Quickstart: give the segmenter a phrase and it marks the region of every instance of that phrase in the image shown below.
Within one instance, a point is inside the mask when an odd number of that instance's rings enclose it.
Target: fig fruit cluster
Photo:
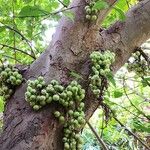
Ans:
[[[136,51],[136,52],[132,54],[132,59],[128,61],[127,69],[130,71],[134,71],[139,77],[146,76],[148,76],[150,73],[150,68],[147,61],[145,60],[139,51]]]
[[[64,150],[74,150],[74,149],[78,150],[82,150],[82,143],[83,143],[82,139],[79,134],[78,131],[85,123],[84,104],[83,100],[85,96],[85,91],[76,81],[72,81],[64,90],[60,95],[60,98],[59,103],[66,108],[66,117],[64,117],[64,116],[61,112],[57,111],[54,112],[55,117],[59,119],[59,122],[64,124],[64,135],[63,140],[64,146]]]
[[[60,99],[60,95],[64,88],[60,85],[58,81],[54,80],[53,79],[49,85],[46,85],[46,84],[43,77],[41,76],[40,76],[35,80],[29,80],[28,83],[27,90],[25,94],[25,98],[28,103],[29,101],[30,106],[32,106],[34,110],[38,110],[47,104],[51,103],[53,101],[59,101]]]
[[[92,65],[92,71],[90,76],[89,77],[90,81],[90,85],[89,85],[92,91],[96,98],[98,98],[101,91],[100,90],[102,82],[102,78],[104,77],[107,78],[107,74],[108,76],[111,72],[111,71],[110,67],[113,62],[114,62],[115,58],[115,56],[113,52],[107,51],[103,52],[93,51],[95,52],[91,53],[90,57]]]
[[[91,2],[85,7],[86,15],[86,19],[90,21],[96,21],[98,17],[97,14],[98,14],[98,10],[93,8],[93,7],[95,4],[94,0],[93,2]]]
[[[14,89],[22,83],[23,79],[22,75],[20,74],[18,69],[13,66],[9,65],[3,65],[1,66],[0,67],[0,97],[1,95],[4,99],[5,100],[9,99],[10,97],[13,93]]]
[[[64,150],[81,150],[82,148],[82,139],[79,134],[79,130],[85,123],[84,104],[83,100],[85,96],[85,91],[76,81],[72,81],[67,87],[62,86],[58,81],[54,80],[51,81],[50,84],[46,85],[44,78],[40,76],[35,80],[33,81],[29,80],[27,90],[25,94],[26,101],[32,106],[34,110],[38,110],[44,106],[52,102],[60,104],[64,108],[65,112],[56,111],[55,110],[54,115],[64,127],[63,131],[64,133],[63,140],[64,146]]]

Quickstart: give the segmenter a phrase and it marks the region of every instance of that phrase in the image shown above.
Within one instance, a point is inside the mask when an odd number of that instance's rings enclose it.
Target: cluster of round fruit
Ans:
[[[101,91],[100,90],[102,81],[101,78],[103,77],[107,78],[107,74],[108,76],[111,72],[110,67],[113,62],[114,62],[115,58],[115,57],[114,53],[110,52],[111,51],[106,51],[102,53],[97,51],[94,51],[90,56],[90,57],[92,64],[92,72],[90,76],[89,77],[90,81],[90,85],[89,85],[94,95],[98,98]]]
[[[46,85],[44,78],[40,76],[35,80],[33,81],[29,80],[28,83],[27,91],[25,94],[26,101],[30,103],[34,110],[38,110],[42,107],[49,103],[54,102],[56,102],[62,105],[66,110],[65,118],[64,116],[65,115],[58,111],[54,111],[54,116],[59,119],[60,123],[64,124],[64,135],[63,139],[64,145],[64,150],[75,150],[73,149],[81,150],[82,144],[82,140],[78,133],[78,131],[85,123],[84,107],[84,103],[82,102],[85,96],[85,91],[76,81],[72,81],[65,89],[62,85],[60,85],[58,81],[54,80],[51,81],[49,85]]]
[[[26,101],[30,103],[30,106],[32,106],[34,110],[38,110],[47,104],[51,103],[53,99],[54,102],[55,101],[59,101],[60,97],[59,95],[61,91],[62,92],[64,88],[57,82],[59,81],[53,80],[52,80],[50,84],[47,86],[45,82],[43,77],[41,76],[39,76],[36,80],[32,81],[34,80],[29,80],[28,83],[27,92],[26,90],[25,97]]]
[[[98,17],[97,16],[98,10],[93,8],[93,7],[95,4],[95,2],[91,2],[85,7],[86,15],[86,19],[92,21],[96,21]]]
[[[13,89],[14,91],[15,87],[21,84],[23,80],[22,75],[20,74],[18,69],[10,65],[3,65],[1,66],[0,67],[0,96],[3,96],[5,100],[9,99],[12,94],[13,94]]]
[[[81,84],[80,86],[76,81],[72,81],[60,95],[60,99],[59,103],[63,105],[65,107],[67,107],[66,120],[65,122],[65,118],[64,115],[62,115],[59,111],[55,111],[54,113],[55,117],[59,119],[60,123],[64,123],[64,135],[63,139],[64,145],[64,150],[75,150],[73,149],[81,150],[82,148],[82,138],[79,136],[78,131],[85,123],[84,107],[84,103],[82,102],[85,96],[85,90],[81,88]]]
[[[77,102],[81,102],[84,98],[85,94],[85,90],[83,89],[82,89],[81,85],[79,85],[76,81],[72,81],[62,92],[60,95],[59,103],[65,107],[73,107],[74,105],[74,100]]]
[[[146,76],[150,74],[150,68],[146,60],[144,59],[139,51],[138,51],[132,54],[132,56],[133,60],[132,58],[131,61],[129,60],[127,67],[129,71],[134,71],[137,75],[141,77],[142,76]]]

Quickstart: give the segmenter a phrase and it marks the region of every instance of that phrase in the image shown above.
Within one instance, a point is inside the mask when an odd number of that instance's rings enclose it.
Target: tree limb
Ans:
[[[100,34],[101,35],[99,40],[100,44],[101,42],[104,44],[99,47],[99,48],[106,49],[106,48],[111,50],[115,52],[116,54],[116,60],[118,60],[114,63],[114,67],[113,69],[115,73],[129,58],[131,54],[134,50],[148,39],[150,38],[150,25],[149,27],[150,21],[150,2],[149,0],[145,0],[141,2],[140,2],[136,5],[130,9],[126,15],[126,19],[125,22],[117,22],[108,29],[107,30],[103,30]]]
[[[150,147],[147,145],[136,135],[125,126],[114,116],[112,117],[123,127],[124,127],[127,132],[133,136],[135,137],[133,138],[135,138],[148,150],[150,150]]]
[[[11,49],[15,49],[15,50],[20,52],[24,54],[29,56],[35,60],[35,57],[32,55],[31,55],[24,51],[15,47],[15,48],[11,46],[4,44],[2,44],[0,43],[1,46],[6,47]]]
[[[104,142],[98,135],[95,130],[89,122],[90,121],[86,121],[86,122],[91,130],[94,134],[99,142],[103,148],[103,150],[109,150],[105,143]]]

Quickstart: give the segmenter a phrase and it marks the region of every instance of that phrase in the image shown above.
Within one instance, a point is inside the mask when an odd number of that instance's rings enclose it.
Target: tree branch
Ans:
[[[24,54],[29,56],[35,60],[36,58],[33,56],[22,50],[15,47],[15,48],[11,46],[9,46],[5,44],[0,44],[1,46],[6,47],[13,49],[15,49],[15,50],[20,52]]]
[[[150,38],[150,25],[149,27],[150,21],[150,2],[149,0],[145,0],[141,2],[140,2],[132,8],[130,9],[126,15],[126,19],[125,22],[117,22],[108,29],[107,30],[103,30],[100,34],[99,42],[104,44],[99,47],[100,48],[105,49],[109,49],[115,52],[116,54],[116,61],[114,64],[113,72],[114,71],[115,72],[128,60],[131,55],[131,53],[136,49],[134,48],[140,47],[142,43],[143,43],[148,39]]]
[[[104,142],[98,135],[95,130],[89,122],[90,121],[86,121],[86,122],[93,133],[94,134],[101,145],[103,149],[104,150],[109,150],[105,143]]]
[[[126,129],[126,125],[125,127],[114,115],[113,118],[124,128],[125,128],[126,131],[133,136],[135,137],[133,138],[135,138],[148,150],[150,150],[150,147],[143,142],[140,138],[127,128]]]

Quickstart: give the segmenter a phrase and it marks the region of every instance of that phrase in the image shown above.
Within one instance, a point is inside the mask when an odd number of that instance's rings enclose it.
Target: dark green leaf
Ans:
[[[0,26],[0,32],[3,32],[6,28],[4,26]]]
[[[26,3],[29,3],[33,0],[22,0]]]
[[[122,21],[124,21],[126,17],[124,12],[119,8],[118,7],[114,7],[114,9],[118,12],[119,16],[119,19]]]
[[[112,83],[112,85],[116,87],[116,83],[114,77],[112,73],[111,73],[107,75],[107,78],[110,83]]]
[[[71,11],[66,11],[62,13],[65,15],[63,16],[65,16],[71,20],[74,21],[75,16],[73,12]]]
[[[145,87],[149,85],[150,84],[149,80],[150,82],[150,77],[146,77],[142,80],[142,84],[144,88]]]
[[[134,120],[133,125],[134,127],[137,131],[150,133],[150,124],[144,123],[142,123],[142,122],[138,120]]]
[[[100,0],[98,1],[97,1],[93,7],[93,9],[98,9],[99,10],[108,8],[109,6],[107,2]]]
[[[63,4],[67,6],[70,4],[70,0],[63,0]]]
[[[76,72],[75,71],[71,71],[70,73],[70,77],[71,76],[74,78],[78,79],[82,79],[82,76]]]
[[[30,17],[30,16],[34,17],[43,16],[47,14],[46,11],[42,10],[39,6],[28,6],[30,5],[23,7],[20,12],[19,15],[21,17]]]
[[[114,92],[114,98],[118,98],[123,96],[123,93],[118,90],[117,90],[115,91]]]
[[[0,98],[0,112],[3,112],[4,110],[4,103],[1,97]]]

